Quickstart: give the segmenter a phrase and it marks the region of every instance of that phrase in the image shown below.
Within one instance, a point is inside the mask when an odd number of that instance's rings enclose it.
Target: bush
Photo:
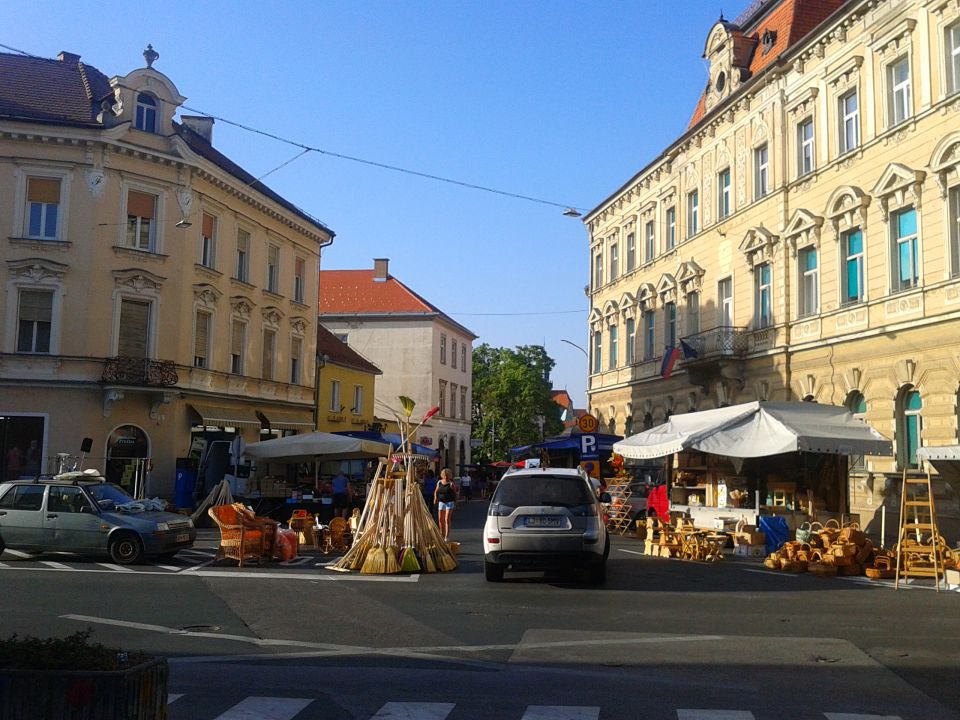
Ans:
[[[149,658],[141,653],[125,653],[113,648],[108,648],[99,643],[93,644],[89,642],[92,632],[92,627],[63,638],[40,639],[32,636],[19,637],[15,634],[8,638],[0,640],[0,669],[35,670],[74,670],[95,671],[124,670]]]

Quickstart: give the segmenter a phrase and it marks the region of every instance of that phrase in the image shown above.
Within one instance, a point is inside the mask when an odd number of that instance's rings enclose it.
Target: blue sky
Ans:
[[[67,49],[112,77],[144,65],[141,53],[149,41],[161,55],[154,67],[171,77],[190,107],[327,150],[587,209],[593,208],[651,160],[685,128],[706,79],[702,45],[722,6],[718,0],[524,1],[210,3],[33,2],[0,3],[0,42],[45,58]],[[543,344],[558,364],[552,376],[555,387],[567,389],[578,406],[585,406],[586,357],[562,338],[587,348],[587,233],[580,220],[562,216],[562,208],[495,195],[310,153],[266,178],[270,186],[330,226],[338,236],[323,258],[324,269],[370,268],[374,257],[389,257],[391,273],[494,346]],[[214,145],[258,177],[298,153],[295,148],[221,124],[214,128]],[[727,17],[736,17],[747,0],[723,5]]]

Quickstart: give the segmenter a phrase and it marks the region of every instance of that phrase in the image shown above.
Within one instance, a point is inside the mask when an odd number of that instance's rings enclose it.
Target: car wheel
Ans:
[[[592,566],[588,570],[588,579],[591,584],[603,584],[606,580],[606,563],[605,561]]]
[[[604,564],[609,556],[610,548],[609,536],[605,541],[605,545],[603,554]]]
[[[499,582],[503,581],[504,571],[503,567],[494,563],[486,562],[484,564],[485,579],[490,582]]]
[[[0,539],[0,555],[2,555],[5,549],[5,544],[1,536]]]
[[[142,544],[138,536],[133,533],[124,532],[114,535],[110,540],[108,549],[112,560],[117,563],[122,565],[133,564],[139,562],[143,555],[143,551]]]

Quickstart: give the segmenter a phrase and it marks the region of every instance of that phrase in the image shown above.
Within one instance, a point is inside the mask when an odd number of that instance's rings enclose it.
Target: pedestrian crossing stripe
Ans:
[[[685,709],[677,709],[678,720],[755,720],[755,716],[752,712],[735,710]]]
[[[599,717],[600,707],[552,706],[529,706],[523,716],[521,720],[595,720]]]
[[[313,699],[303,698],[255,697],[249,697],[220,715],[214,720],[251,720],[255,718],[259,720],[290,720],[311,703]]]
[[[394,720],[444,720],[455,707],[454,703],[401,702],[388,702],[375,714],[371,720],[383,720],[387,718]]]

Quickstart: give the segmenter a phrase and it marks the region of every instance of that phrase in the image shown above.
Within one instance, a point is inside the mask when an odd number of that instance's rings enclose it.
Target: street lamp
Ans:
[[[582,352],[589,361],[589,356],[587,352],[584,348],[577,344],[569,340],[565,339],[561,339],[561,341],[576,348]]]
[[[315,376],[313,418],[314,431],[319,430],[319,416],[320,388],[321,370],[331,358],[325,353],[318,353],[316,357],[315,368]]]

